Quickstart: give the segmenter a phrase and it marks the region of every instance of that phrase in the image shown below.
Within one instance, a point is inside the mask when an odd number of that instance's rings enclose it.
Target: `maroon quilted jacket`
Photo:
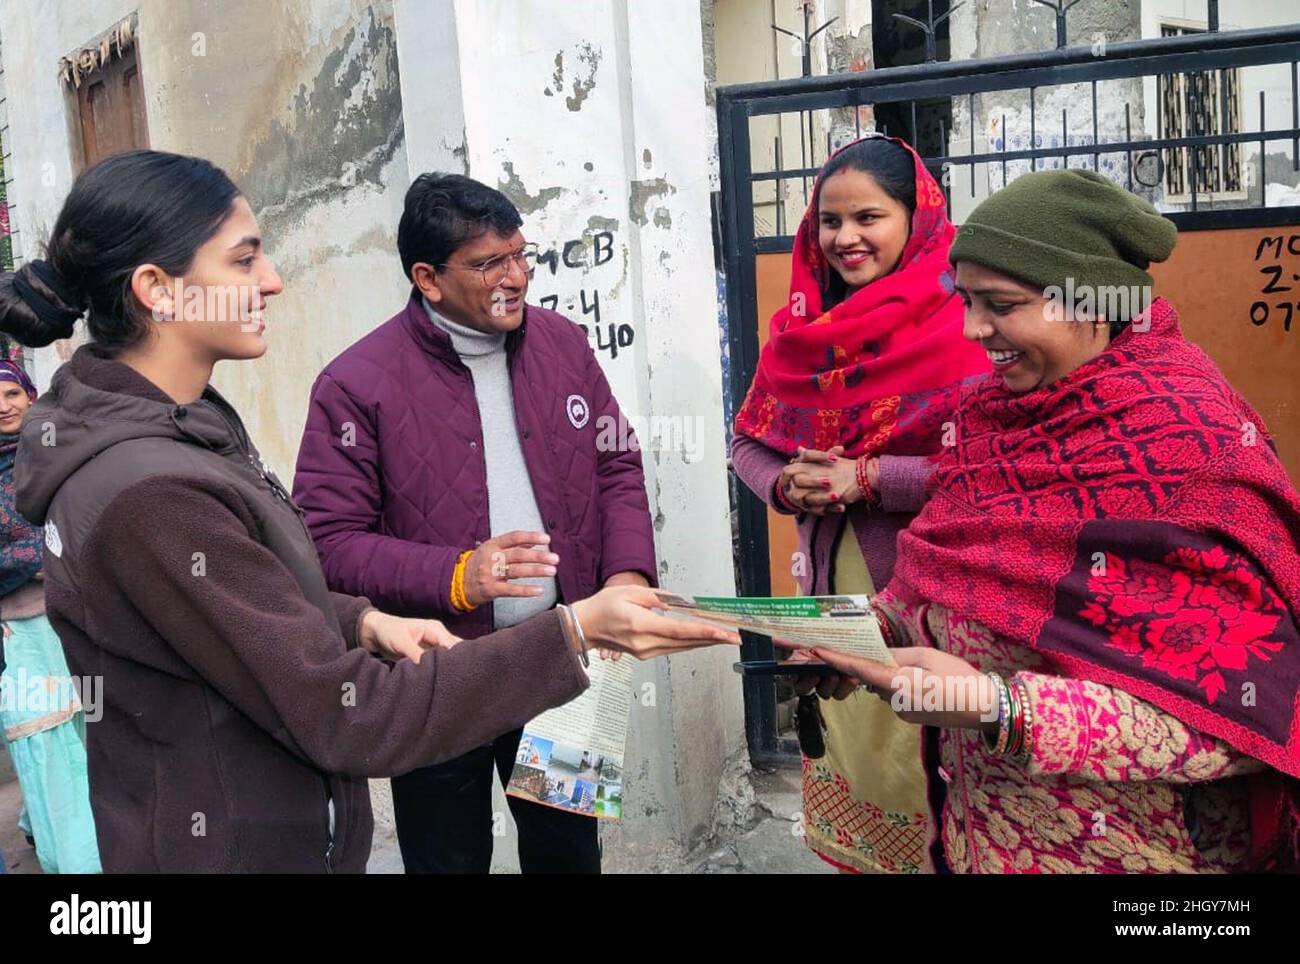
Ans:
[[[471,374],[460,361],[447,335],[432,324],[415,291],[405,309],[332,360],[315,382],[296,469],[293,498],[304,511],[331,589],[369,597],[380,609],[405,615],[442,618],[457,635],[473,637],[492,631],[490,605],[462,615],[450,606],[450,580],[458,554],[499,533],[490,533],[483,439]],[[611,574],[638,570],[655,583],[655,553],[639,451],[598,451],[595,439],[606,418],[620,419],[620,411],[582,329],[557,313],[529,305],[521,328],[507,336],[507,349],[520,441],[538,506],[560,561],[557,580],[561,599],[575,601],[594,593]]]

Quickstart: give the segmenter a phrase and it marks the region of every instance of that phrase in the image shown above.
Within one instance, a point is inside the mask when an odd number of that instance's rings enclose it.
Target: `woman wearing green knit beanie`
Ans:
[[[999,374],[1013,390],[1024,391],[1053,381],[1099,353],[1135,318],[1145,320],[1152,301],[1153,280],[1145,268],[1168,258],[1176,239],[1176,227],[1147,202],[1095,172],[1073,169],[1025,174],[981,203],[958,230],[948,258],[957,268],[957,286],[968,306],[966,337],[982,342]]]
[[[1279,461],[1263,422],[1199,348],[1184,339],[1175,310],[1164,298],[1117,299],[1119,289],[1150,291],[1149,263],[1169,257],[1177,232],[1150,205],[1089,171],[1026,174],[979,206],[960,229],[949,253],[966,307],[965,335],[985,347],[996,370],[966,384],[928,488],[930,499],[899,537],[893,579],[872,601],[890,635],[894,666],[820,648],[814,653],[840,674],[822,683],[838,694],[852,691],[846,677],[872,688],[904,721],[937,728],[943,862],[955,873],[1207,873],[1296,870],[1300,862],[1300,570],[1300,498]],[[928,694],[959,694],[977,699],[930,700]]]

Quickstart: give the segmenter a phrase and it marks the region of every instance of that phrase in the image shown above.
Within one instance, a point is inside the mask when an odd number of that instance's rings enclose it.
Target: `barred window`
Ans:
[[[1163,136],[1167,138],[1204,136],[1241,131],[1241,78],[1239,68],[1160,75],[1159,107]],[[1242,172],[1241,144],[1173,148],[1164,150],[1166,196],[1168,200],[1190,199],[1194,185],[1197,197],[1237,195],[1244,191]],[[1205,29],[1165,23],[1161,25],[1161,36],[1168,37],[1204,33]]]

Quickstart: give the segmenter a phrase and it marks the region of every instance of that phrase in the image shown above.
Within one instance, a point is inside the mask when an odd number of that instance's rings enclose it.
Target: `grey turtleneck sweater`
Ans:
[[[433,323],[449,335],[455,351],[471,373],[482,427],[488,491],[490,533],[495,537],[513,530],[545,531],[520,443],[507,361],[504,334],[482,332],[456,323],[442,315],[425,299],[424,306]],[[558,600],[555,578],[536,577],[512,582],[542,586],[542,594],[535,597],[502,597],[493,601],[494,626],[499,629],[515,625],[538,613],[552,608]]]

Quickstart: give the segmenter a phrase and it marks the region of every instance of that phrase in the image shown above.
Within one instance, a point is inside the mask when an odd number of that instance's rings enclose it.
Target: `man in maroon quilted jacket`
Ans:
[[[389,613],[442,619],[460,637],[475,638],[614,583],[654,584],[656,562],[640,454],[630,441],[617,450],[597,441],[627,435],[600,429],[625,423],[582,329],[559,314],[526,303],[530,262],[519,213],[503,194],[465,176],[425,174],[408,191],[397,237],[403,267],[414,288],[404,309],[331,361],[315,382],[293,486],[332,589],[364,596]],[[487,872],[497,823],[491,811],[492,768],[508,780],[521,734],[516,730],[452,762],[411,772],[392,781],[399,843],[407,872]],[[518,832],[523,872],[600,872],[600,858],[595,819],[509,797]]]

